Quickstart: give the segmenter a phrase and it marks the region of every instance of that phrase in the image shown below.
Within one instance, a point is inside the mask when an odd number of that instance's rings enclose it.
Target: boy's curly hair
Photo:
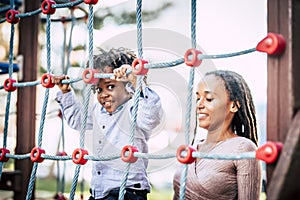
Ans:
[[[95,69],[103,69],[108,66],[112,68],[113,70],[120,67],[125,64],[131,65],[133,61],[137,58],[136,54],[131,50],[127,48],[121,47],[119,48],[112,48],[108,50],[104,50],[103,48],[98,48],[96,49],[100,52],[93,56],[94,68]],[[134,90],[134,89],[132,85],[127,83],[124,83],[124,84],[131,94]],[[96,93],[96,85],[92,85],[91,87],[94,93]],[[87,63],[87,67],[89,67],[89,63]]]
[[[121,65],[126,64],[131,65],[134,60],[137,56],[136,55],[132,50],[122,47],[116,49],[114,48],[109,49],[111,50],[107,50],[107,51],[101,48],[98,48],[99,52],[98,54],[94,55],[93,59],[94,63],[94,68],[97,69],[101,69],[107,66],[109,66],[113,68],[114,69],[119,68]]]

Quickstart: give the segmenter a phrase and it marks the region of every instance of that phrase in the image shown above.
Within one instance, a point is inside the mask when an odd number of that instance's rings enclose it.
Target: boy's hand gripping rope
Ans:
[[[82,78],[82,79],[85,83],[90,84],[97,84],[99,80],[99,78],[110,78],[114,77],[114,74],[112,73],[98,73],[96,69],[86,69],[83,71]],[[147,74],[149,69],[145,68],[145,64],[149,63],[148,62],[148,61],[141,59],[135,59],[132,64],[132,70],[127,70],[127,74],[131,73],[131,72],[137,75],[143,75]]]

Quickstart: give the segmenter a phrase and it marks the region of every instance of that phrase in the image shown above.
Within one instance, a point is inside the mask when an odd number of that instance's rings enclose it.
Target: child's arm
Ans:
[[[147,132],[151,131],[152,130],[160,124],[163,117],[163,111],[160,98],[156,92],[152,90],[144,84],[144,85],[141,86],[141,90],[142,94],[140,98],[139,105],[138,114],[137,125],[143,130]],[[136,76],[133,72],[132,74],[131,72],[127,74],[128,70],[133,68],[129,65],[122,65],[122,66],[116,69],[114,69],[114,75],[115,75],[114,79],[118,81],[124,81],[131,82],[134,87],[136,88]]]
[[[53,76],[51,80],[52,82],[56,84],[61,91],[58,92],[55,99],[59,104],[63,115],[65,120],[66,120],[68,125],[72,128],[76,130],[80,130],[82,125],[81,116],[82,118],[82,112],[81,107],[82,107],[81,103],[77,101],[73,92],[71,92],[71,88],[70,84],[64,83],[61,81],[65,80],[70,78],[66,75],[62,75],[58,76]],[[91,115],[88,115],[88,120],[86,125],[87,129],[91,129],[92,127],[92,122]]]
[[[143,130],[147,132],[151,131],[155,128],[161,123],[163,119],[164,113],[159,95],[153,90],[146,86],[144,86],[143,89],[143,96],[140,97],[138,108],[137,121],[137,126]]]

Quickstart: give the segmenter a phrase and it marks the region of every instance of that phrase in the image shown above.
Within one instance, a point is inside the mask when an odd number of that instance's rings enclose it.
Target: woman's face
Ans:
[[[131,96],[127,91],[125,88],[124,82],[122,82],[107,78],[103,79],[100,79],[98,84],[96,88],[97,94],[97,98],[100,104],[105,108],[107,112],[112,113],[121,105],[129,99],[131,98]],[[106,72],[102,71],[101,73],[111,73],[113,72],[111,68],[109,66],[109,68],[104,71]]]
[[[222,79],[213,75],[206,76],[199,82],[196,94],[197,98],[196,110],[197,114],[197,118],[199,121],[199,126],[209,131],[217,130],[221,128],[229,126],[232,120],[234,113],[231,107],[234,105],[232,101],[229,101],[228,93],[225,88],[224,83]]]

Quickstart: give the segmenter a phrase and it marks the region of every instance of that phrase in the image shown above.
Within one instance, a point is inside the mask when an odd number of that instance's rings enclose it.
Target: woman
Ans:
[[[199,126],[207,130],[207,138],[202,142],[196,145],[199,152],[213,154],[235,154],[252,151],[256,151],[258,142],[256,116],[252,96],[248,86],[243,78],[235,72],[223,70],[208,72],[199,83],[196,94],[197,96],[197,102],[196,109]],[[261,188],[261,162],[255,159],[228,160],[197,159],[194,163],[189,165],[186,186],[185,199],[195,200],[204,199],[210,199],[227,200],[231,199],[250,200],[255,200],[259,199]],[[181,172],[177,171],[174,177],[174,200],[179,199],[180,183],[180,178]]]

